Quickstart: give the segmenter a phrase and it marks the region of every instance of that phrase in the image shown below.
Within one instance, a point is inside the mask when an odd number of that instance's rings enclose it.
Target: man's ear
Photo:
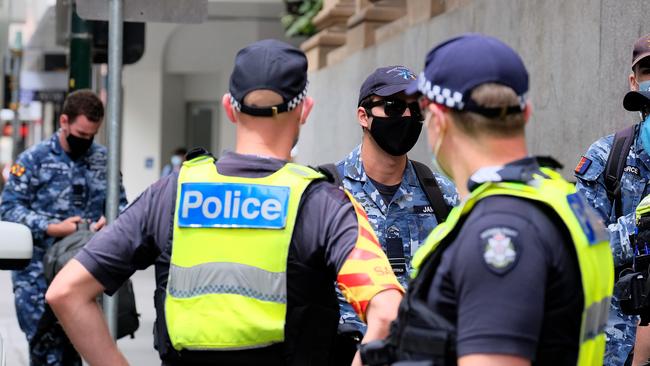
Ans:
[[[67,114],[61,114],[59,120],[59,126],[61,127],[65,127],[67,128],[69,124],[69,118]]]
[[[526,103],[524,111],[523,110],[524,115],[524,119],[525,123],[527,123],[532,115],[533,109],[532,104],[529,99]]]
[[[631,73],[628,78],[629,79],[629,83],[630,91],[638,91],[639,87],[637,80],[636,82],[636,77],[634,73]]]
[[[315,103],[314,99],[311,97],[307,96],[303,101],[303,103],[301,115],[300,124],[302,124],[306,123],[307,118],[311,112]]]
[[[222,105],[226,114],[228,118],[232,123],[236,123],[237,121],[234,109],[231,103],[231,94],[227,93],[223,95],[222,100]]]
[[[431,103],[428,107],[432,114],[431,121],[428,123],[432,123],[434,125],[432,127],[438,132],[442,131],[447,129],[448,117],[448,109],[444,106],[435,103]]]
[[[369,123],[370,125],[369,117],[367,112],[366,109],[360,106],[357,110],[357,115],[358,121],[361,127],[366,129],[370,129]]]

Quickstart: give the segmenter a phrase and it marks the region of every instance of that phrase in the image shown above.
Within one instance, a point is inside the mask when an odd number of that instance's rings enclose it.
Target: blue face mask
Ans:
[[[646,153],[650,153],[650,116],[649,114],[641,124],[640,129],[640,137],[642,145]],[[650,90],[650,81],[646,81],[639,84],[639,90],[646,91]]]

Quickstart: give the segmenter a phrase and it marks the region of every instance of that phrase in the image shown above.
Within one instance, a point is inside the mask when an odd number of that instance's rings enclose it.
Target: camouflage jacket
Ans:
[[[339,161],[336,165],[344,186],[364,208],[381,244],[382,248],[386,253],[389,242],[400,241],[402,246],[406,268],[406,273],[398,275],[399,282],[406,288],[410,277],[411,265],[411,257],[438,223],[427,198],[420,185],[413,166],[409,161],[403,176],[401,185],[390,202],[385,202],[380,193],[366,175],[363,166],[361,156],[361,145],[359,145],[343,160]],[[454,206],[458,204],[459,200],[455,185],[450,181],[434,171],[434,174],[447,205]],[[342,317],[345,323],[350,318],[357,316],[343,299],[341,303]],[[358,324],[356,320],[352,322]]]
[[[612,204],[607,197],[603,174],[613,142],[614,134],[605,136],[592,144],[576,168],[575,173],[577,180],[576,188],[583,193],[587,200],[600,214],[606,225],[610,235],[610,244],[616,267],[632,264],[633,250],[628,236],[636,232],[635,217],[635,209],[643,197],[650,193],[650,188],[647,183],[650,178],[650,157],[641,145],[638,135],[638,125],[635,132],[635,139],[628,154],[624,171],[621,180],[621,199],[623,216],[617,218]],[[606,333],[608,342],[605,358],[605,365],[622,365],[634,344],[636,323],[636,317],[623,314],[620,309],[619,301],[620,289],[615,288]]]
[[[33,262],[38,261],[44,252],[55,240],[46,235],[47,224],[61,221],[69,217],[77,215],[96,222],[104,213],[107,181],[107,149],[95,142],[85,155],[74,161],[63,151],[58,138],[58,134],[54,134],[51,138],[33,146],[20,154],[11,169],[10,177],[2,193],[0,201],[0,216],[2,220],[20,223],[29,227],[33,235],[35,248]],[[127,202],[124,188],[120,185],[120,207],[124,207]]]

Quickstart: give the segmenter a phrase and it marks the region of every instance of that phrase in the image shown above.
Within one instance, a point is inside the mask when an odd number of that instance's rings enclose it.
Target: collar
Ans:
[[[648,152],[646,152],[640,140],[640,128],[641,124],[640,123],[635,126],[635,135],[634,140],[630,149],[631,156],[634,160],[635,158],[641,161],[646,167],[646,168],[650,170],[650,156]],[[631,163],[635,165],[637,164],[633,160]]]
[[[353,149],[343,161],[343,172],[345,177],[360,182],[367,182],[368,177],[363,166],[361,154],[361,144]],[[419,183],[413,167],[411,161],[407,159],[407,163],[405,171],[402,178],[402,182],[406,182],[409,186],[419,186]]]
[[[531,156],[525,158],[513,161],[502,166],[493,166],[483,167],[476,171],[470,178],[467,185],[470,192],[486,182],[502,182],[506,181],[513,182],[528,182],[533,179],[533,174],[539,174],[541,165],[557,166],[560,164],[550,158],[540,158]]]
[[[59,130],[51,136],[48,142],[51,151],[55,154],[60,155],[64,152],[60,143],[59,138],[60,130]]]

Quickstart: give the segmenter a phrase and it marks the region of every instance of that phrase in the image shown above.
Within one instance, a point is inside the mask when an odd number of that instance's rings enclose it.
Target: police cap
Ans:
[[[470,97],[473,89],[483,84],[490,83],[500,84],[512,88],[520,100],[520,105],[507,108],[506,114],[523,112],[525,105],[529,82],[528,73],[520,56],[510,47],[496,38],[476,33],[468,33],[448,40],[433,48],[426,57],[424,70],[405,92],[409,94],[421,93],[433,102],[461,111],[470,111],[490,117],[498,116],[503,113],[502,108],[487,108],[479,106]]]
[[[307,59],[302,51],[286,43],[276,40],[268,39],[253,43],[240,50],[236,55],[234,68],[230,78],[229,90],[233,107],[239,111],[253,116],[268,117],[284,112],[292,110],[299,105],[306,96],[307,80]],[[248,106],[243,103],[245,96],[252,91],[261,89],[271,90],[283,97],[283,103],[273,106],[258,107]]]

